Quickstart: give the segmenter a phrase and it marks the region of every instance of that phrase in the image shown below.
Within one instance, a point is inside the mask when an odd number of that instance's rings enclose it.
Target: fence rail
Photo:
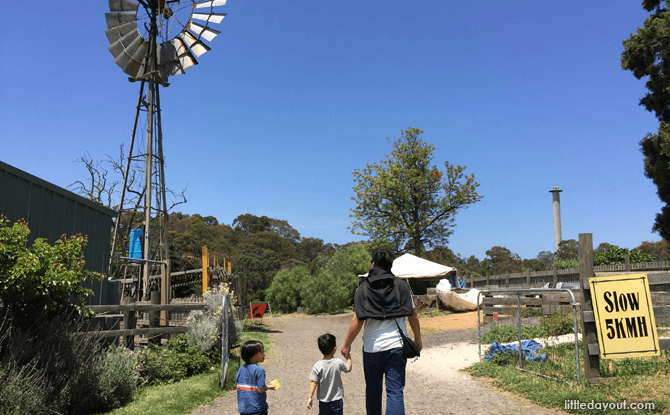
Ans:
[[[580,268],[560,269],[553,268],[554,270],[494,275],[479,277],[464,274],[463,278],[468,288],[498,288],[521,287],[540,288],[547,283],[579,283],[580,277]],[[602,266],[594,266],[593,269],[596,274],[603,273],[610,275],[617,273],[643,272],[649,275],[650,290],[670,291],[670,261],[653,262]]]
[[[182,325],[174,325],[183,323],[188,312],[195,310],[203,310],[206,306],[206,302],[174,302],[168,305],[156,304],[154,299],[154,303],[134,303],[130,299],[126,304],[116,305],[110,305],[88,306],[90,310],[96,313],[96,318],[107,318],[116,319],[115,325],[122,320],[124,328],[115,330],[105,329],[99,331],[99,335],[106,338],[123,337],[123,344],[129,348],[134,347],[135,336],[148,337],[160,341],[160,336],[187,332],[187,328]],[[161,313],[165,316],[177,314],[181,314],[180,319],[161,317]],[[138,320],[144,320],[145,327],[137,328]],[[138,319],[140,313],[146,318]]]

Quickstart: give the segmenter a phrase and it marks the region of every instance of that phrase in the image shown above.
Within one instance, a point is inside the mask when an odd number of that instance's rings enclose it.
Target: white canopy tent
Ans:
[[[397,277],[404,278],[416,278],[420,279],[429,278],[446,278],[449,273],[457,271],[453,268],[420,258],[408,253],[407,253],[394,260],[391,272]]]
[[[408,253],[407,253],[394,260],[391,271],[396,277],[405,278],[415,278],[419,279],[432,278],[445,278],[448,274],[456,271],[456,268],[453,268],[420,258]],[[363,275],[359,275],[359,277],[367,277],[367,273]]]
[[[449,279],[453,287],[456,281],[457,272],[456,268],[445,266],[407,253],[394,260],[391,271],[397,277],[407,279],[414,293],[418,295],[425,294],[428,287],[435,287],[441,278]],[[367,277],[366,273],[358,277]]]

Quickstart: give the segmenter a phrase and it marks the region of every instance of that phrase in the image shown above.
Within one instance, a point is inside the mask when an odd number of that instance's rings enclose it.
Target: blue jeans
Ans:
[[[382,415],[382,387],[385,376],[387,400],[386,401],[386,415],[405,415],[403,390],[405,385],[405,372],[407,359],[404,357],[402,347],[375,353],[363,353],[364,374],[366,383],[366,405],[367,415]]]
[[[338,400],[329,402],[325,402],[319,401],[319,415],[343,415],[343,399]]]

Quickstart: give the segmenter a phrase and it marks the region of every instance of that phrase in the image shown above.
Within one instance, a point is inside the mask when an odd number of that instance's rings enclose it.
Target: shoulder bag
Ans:
[[[403,347],[403,353],[406,358],[409,359],[420,356],[420,352],[418,347],[415,342],[407,337],[401,329],[396,319],[394,320],[398,328],[398,330],[402,339]]]

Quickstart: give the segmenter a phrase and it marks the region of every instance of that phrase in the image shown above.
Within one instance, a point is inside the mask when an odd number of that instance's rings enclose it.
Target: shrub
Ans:
[[[89,271],[84,268],[83,250],[87,242],[85,236],[77,235],[60,239],[52,247],[42,238],[37,238],[31,247],[27,247],[27,242],[30,231],[24,222],[15,222],[10,228],[8,219],[0,216],[0,303],[12,313],[15,325],[30,325],[42,310],[57,312],[73,308],[82,310],[86,297],[92,294],[91,290],[81,286],[81,282],[89,279],[93,280],[103,278],[100,274]],[[49,316],[42,315],[38,317],[42,319]]]
[[[565,260],[560,260],[556,261],[553,265],[554,265],[559,269],[568,269],[579,268],[579,261],[576,259],[563,259]]]
[[[19,368],[15,363],[0,363],[0,415],[42,414],[50,412],[47,409],[48,397],[43,384],[43,372],[38,371],[29,365]]]
[[[172,383],[193,375],[207,371],[214,365],[218,364],[217,355],[220,359],[220,354],[213,351],[204,351],[197,345],[190,345],[188,337],[181,333],[168,341],[165,346],[151,345],[144,351],[135,356],[142,384],[150,385]]]
[[[95,368],[99,372],[98,387],[99,391],[98,394],[101,404],[108,408],[114,408],[119,407],[126,403],[132,395],[135,390],[139,377],[134,367],[133,361],[129,354],[125,353],[125,349],[112,346],[108,350],[98,361]]]
[[[186,323],[188,330],[186,335],[190,344],[199,346],[204,351],[221,352],[223,313],[227,313],[229,349],[234,345],[240,342],[242,331],[242,327],[236,315],[228,310],[222,309],[224,295],[230,291],[225,286],[221,288],[215,287],[207,291],[203,296],[206,303],[206,307],[204,311],[195,311],[190,313]],[[232,294],[229,301],[234,301]]]
[[[545,336],[559,336],[565,334],[574,333],[573,318],[572,313],[561,313],[560,310],[555,310],[549,315],[542,318],[542,329]],[[580,326],[578,323],[578,330],[580,330]]]
[[[131,384],[135,380],[130,372],[119,372],[114,369],[105,370],[103,342],[95,333],[83,334],[87,320],[78,316],[74,310],[53,315],[43,311],[31,326],[14,326],[11,318],[7,319],[0,328],[0,379],[1,408],[32,408],[21,413],[56,413],[79,414],[108,409],[129,397],[131,393],[122,387],[110,392],[115,398],[104,397],[109,383]],[[113,379],[107,379],[113,375]]]

